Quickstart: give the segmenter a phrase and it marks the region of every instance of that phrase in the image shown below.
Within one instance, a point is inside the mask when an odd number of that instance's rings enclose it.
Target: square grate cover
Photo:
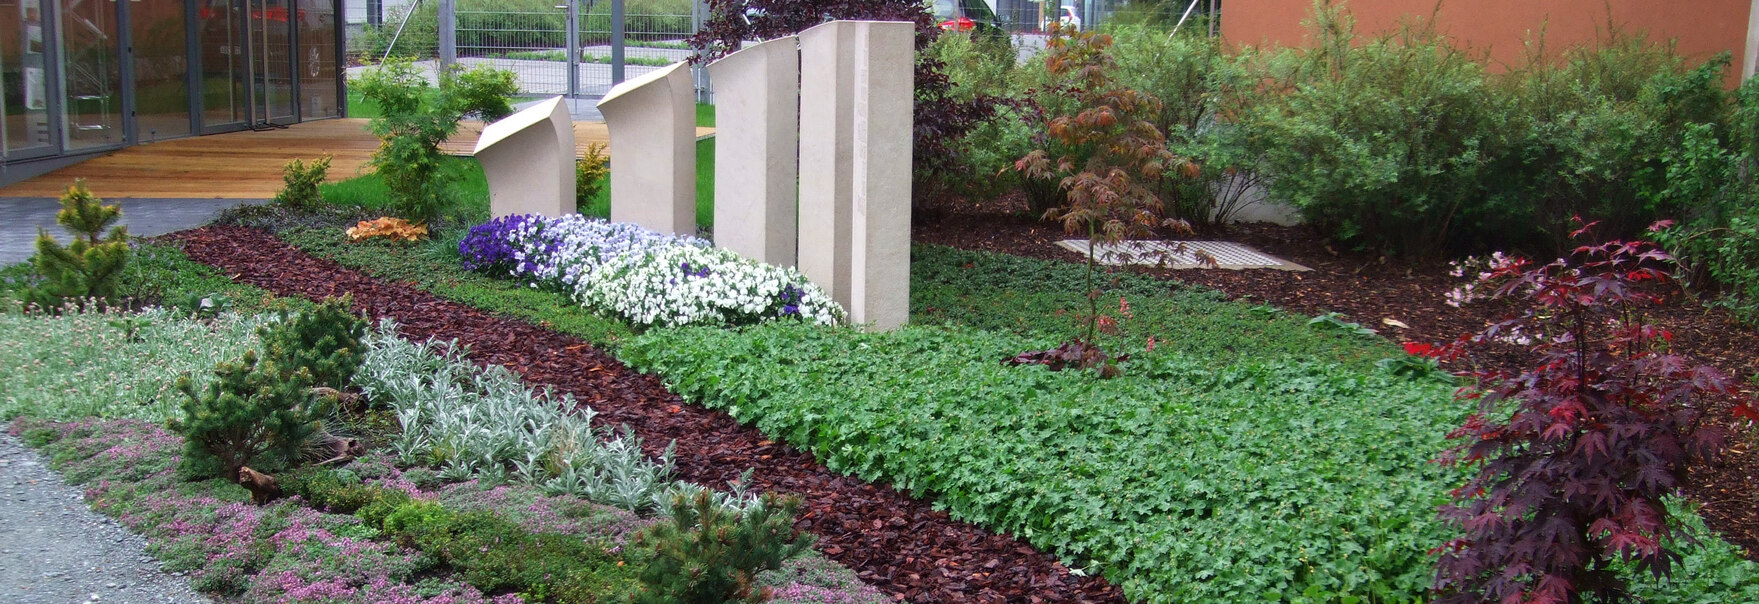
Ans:
[[[1234,270],[1253,268],[1298,271],[1308,271],[1312,269],[1259,252],[1239,243],[1212,241],[1158,241],[1130,240],[1112,244],[1099,244],[1095,260],[1103,264],[1115,266],[1129,265],[1158,266],[1173,269],[1221,268]],[[1089,240],[1060,240],[1056,245],[1084,256],[1089,253]],[[1216,260],[1217,266],[1199,264],[1195,251],[1202,251]],[[1177,250],[1181,243],[1186,247],[1184,251]]]

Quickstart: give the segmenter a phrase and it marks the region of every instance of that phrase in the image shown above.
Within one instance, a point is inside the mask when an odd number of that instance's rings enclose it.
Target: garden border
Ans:
[[[406,337],[458,338],[476,363],[506,366],[537,386],[552,386],[598,411],[602,419],[630,425],[652,455],[675,440],[678,478],[714,486],[736,480],[746,468],[755,468],[751,488],[798,493],[806,500],[795,527],[819,535],[818,548],[888,595],[920,602],[983,602],[1022,601],[1123,602],[1121,591],[1098,577],[1077,577],[1054,558],[1015,538],[959,521],[890,487],[835,474],[808,456],[738,424],[727,414],[688,403],[664,389],[657,378],[639,374],[584,340],[445,300],[407,284],[387,283],[296,249],[261,231],[239,227],[212,226],[168,235],[164,239],[181,244],[190,259],[220,268],[233,279],[282,295],[317,299],[353,294],[354,307],[374,320],[387,316],[399,321]]]

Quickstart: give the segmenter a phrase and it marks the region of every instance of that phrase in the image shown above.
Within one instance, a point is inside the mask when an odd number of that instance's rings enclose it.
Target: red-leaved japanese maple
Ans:
[[[1442,602],[1560,603],[1621,598],[1625,585],[1611,566],[1619,558],[1662,577],[1680,557],[1674,546],[1682,538],[1663,500],[1678,493],[1692,463],[1723,451],[1725,433],[1705,420],[1720,401],[1732,402],[1737,413],[1753,418],[1752,402],[1735,391],[1731,379],[1710,366],[1694,365],[1668,348],[1671,333],[1648,322],[1643,310],[1661,302],[1671,282],[1671,257],[1649,243],[1616,241],[1575,248],[1570,258],[1539,265],[1522,258],[1499,256],[1467,291],[1467,295],[1521,301],[1525,310],[1444,347],[1442,356],[1458,360],[1498,343],[1530,346],[1537,357],[1522,371],[1481,370],[1470,373],[1478,384],[1461,390],[1459,397],[1475,402],[1479,410],[1448,436],[1461,442],[1440,455],[1439,462],[1471,468],[1470,480],[1453,492],[1454,502],[1441,508],[1440,515],[1463,533],[1440,548],[1435,586]],[[1593,225],[1575,232],[1578,239]]]

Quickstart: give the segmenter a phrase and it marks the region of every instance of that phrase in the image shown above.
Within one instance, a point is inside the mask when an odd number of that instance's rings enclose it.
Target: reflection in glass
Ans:
[[[190,134],[189,95],[187,83],[186,28],[183,4],[180,0],[135,0],[130,7],[136,105],[135,114],[137,130],[142,141],[147,142]]]
[[[0,0],[0,157],[17,157],[31,151],[39,151],[52,146],[48,108],[48,98],[42,16],[40,0]]]
[[[244,38],[241,29],[242,22],[232,0],[202,0],[198,12],[203,118],[204,128],[239,123],[245,121],[245,71]]]
[[[299,0],[297,23],[301,58],[299,73],[302,117],[309,118],[336,117],[340,115],[337,75],[336,38],[336,16],[333,3],[328,0]]]
[[[267,120],[282,123],[294,121],[293,76],[288,0],[251,0],[250,25],[252,49],[256,54],[253,58],[253,79],[256,95],[257,121]]]
[[[122,129],[120,54],[115,3],[108,0],[60,0],[61,73],[63,94],[62,120],[65,151],[119,145],[126,142]]]

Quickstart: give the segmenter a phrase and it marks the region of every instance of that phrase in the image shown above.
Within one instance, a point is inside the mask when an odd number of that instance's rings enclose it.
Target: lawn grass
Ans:
[[[696,104],[696,127],[715,127],[716,123],[716,109],[714,105],[700,102]]]
[[[455,193],[455,203],[442,211],[441,215],[457,223],[477,224],[489,218],[489,196],[487,179],[479,162],[467,157],[450,157],[445,160],[444,170],[456,179],[452,188]],[[382,209],[386,205],[389,193],[381,178],[372,172],[343,180],[321,184],[319,190],[325,202],[337,205],[359,207],[374,211]],[[715,140],[712,136],[696,141],[697,164],[696,168],[697,188],[696,193],[697,223],[703,229],[712,229],[714,188]],[[610,186],[607,178],[601,182],[595,195],[577,208],[579,214],[609,219],[610,214]]]
[[[472,224],[486,220],[489,212],[489,196],[487,179],[480,164],[474,158],[460,157],[446,157],[442,164],[443,173],[455,180],[449,190],[453,192],[452,204],[441,210],[440,215],[452,221]],[[326,203],[364,208],[370,211],[378,211],[385,207],[389,199],[389,192],[381,177],[373,172],[339,181],[321,184],[318,190]]]
[[[346,116],[350,118],[371,118],[380,117],[382,113],[376,105],[354,89],[350,88],[347,93],[346,100]]]

